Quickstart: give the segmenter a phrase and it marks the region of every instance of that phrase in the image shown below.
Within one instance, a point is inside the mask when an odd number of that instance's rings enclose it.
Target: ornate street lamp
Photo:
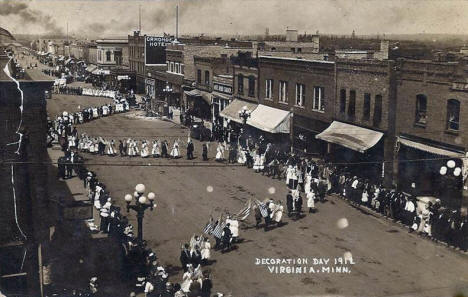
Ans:
[[[126,202],[127,206],[127,213],[131,209],[137,213],[138,229],[138,233],[137,238],[140,245],[143,241],[143,222],[144,214],[145,210],[149,208],[152,211],[156,206],[155,202],[154,204],[155,194],[152,192],[148,193],[147,198],[143,195],[145,191],[145,187],[142,183],[135,186],[135,191],[132,198],[132,194],[126,194],[124,198]],[[131,204],[134,197],[135,199],[135,203]]]
[[[458,190],[458,181],[463,170],[459,167],[456,167],[456,162],[453,160],[449,160],[445,165],[441,167],[439,172],[442,178],[442,181],[440,187],[440,194],[445,197],[446,202],[452,207],[458,207],[458,203],[456,198]]]
[[[248,119],[251,115],[251,111],[249,110],[248,110],[247,106],[243,106],[243,107],[239,112],[239,116],[243,121],[243,123],[245,126]]]

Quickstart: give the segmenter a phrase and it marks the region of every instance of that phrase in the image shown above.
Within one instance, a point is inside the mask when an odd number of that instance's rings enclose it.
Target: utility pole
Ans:
[[[179,7],[180,6],[176,5],[176,34],[175,38],[177,41],[178,37],[178,13]]]
[[[141,5],[139,5],[139,29],[140,33],[142,28],[141,27]]]
[[[68,20],[67,22],[67,44],[69,44],[69,37],[68,24]]]

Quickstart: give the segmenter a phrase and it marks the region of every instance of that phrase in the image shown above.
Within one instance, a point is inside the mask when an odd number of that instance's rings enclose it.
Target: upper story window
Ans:
[[[346,109],[346,91],[345,89],[341,89],[340,92],[340,98],[339,107],[340,113],[345,113]]]
[[[200,84],[201,84],[202,79],[201,75],[202,77],[202,73],[200,69],[198,69],[197,72],[197,83]]]
[[[296,103],[294,103],[298,106],[304,106],[305,98],[305,90],[306,92],[305,85],[303,84],[297,83],[296,86]]]
[[[174,62],[170,62],[170,72],[174,72]]]
[[[375,96],[374,114],[373,117],[373,124],[374,126],[378,126],[380,123],[382,119],[382,94],[381,96],[380,94]]]
[[[111,61],[111,51],[107,51],[106,54],[106,61],[109,62]]]
[[[279,102],[283,102],[283,103],[287,102],[287,98],[288,92],[287,87],[288,89],[287,82],[285,81],[280,81],[279,84]]]
[[[354,119],[355,117],[355,111],[356,95],[356,91],[354,90],[350,90],[348,106],[348,115],[349,119]]]
[[[242,95],[244,91],[244,78],[242,74],[240,74],[237,76],[238,80],[238,94]]]
[[[210,83],[210,74],[208,70],[206,70],[205,73],[205,85],[209,85]]]
[[[248,96],[251,97],[255,97],[255,78],[254,76],[250,76],[248,79]]]
[[[180,73],[180,64],[179,63],[175,63],[175,71],[176,73]]]
[[[267,79],[266,81],[265,94],[265,98],[269,99],[273,99],[273,80],[271,79]]]
[[[425,126],[427,122],[427,98],[426,96],[422,94],[418,94],[416,97],[416,104],[415,119],[415,123],[418,124],[423,125]]]
[[[314,87],[314,93],[313,110],[317,111],[321,111],[321,112],[325,111],[325,106],[324,91],[324,87]]]
[[[447,129],[449,130],[453,130],[457,131],[459,130],[460,110],[460,103],[458,100],[454,99],[449,99],[447,102]]]
[[[364,95],[363,110],[363,120],[367,121],[370,119],[371,103],[371,96],[369,93],[365,93]]]

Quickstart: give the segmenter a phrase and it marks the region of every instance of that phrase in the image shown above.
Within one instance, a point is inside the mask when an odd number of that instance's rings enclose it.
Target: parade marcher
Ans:
[[[140,154],[142,158],[147,158],[149,155],[149,151],[148,146],[146,140],[143,140],[141,146]]]
[[[160,148],[159,144],[157,140],[155,140],[153,141],[152,150],[152,155],[154,158],[158,158],[160,155]]]
[[[176,142],[175,140],[170,154],[171,158],[172,158],[176,159],[180,157],[179,144],[177,139]]]
[[[231,240],[234,244],[235,243],[238,241],[239,233],[239,221],[234,218],[230,218],[232,217],[228,215],[226,221],[226,225],[229,225],[229,228],[231,232]]]
[[[161,144],[161,157],[166,158],[168,158],[168,144],[166,140],[164,140]]]
[[[202,281],[201,292],[201,297],[210,297],[212,288],[213,285],[211,280],[209,274],[205,274]]]
[[[210,260],[211,256],[211,244],[208,238],[204,238],[204,239],[201,246],[201,250],[202,264],[206,265],[209,260]]]
[[[122,157],[125,155],[124,151],[125,153],[124,145],[122,141],[123,140],[119,140],[119,152],[121,157]]]
[[[222,240],[223,245],[222,249],[222,253],[223,253],[230,250],[231,246],[232,234],[231,232],[229,223],[228,222],[224,228],[223,227]]]
[[[191,257],[189,249],[188,251],[189,246],[188,244],[184,244],[181,251],[180,258],[179,257],[183,270],[186,271],[187,271],[187,265],[190,264],[191,260]]]
[[[275,204],[276,203],[271,203],[269,204],[274,206],[272,210],[271,216],[271,220],[277,223],[277,227],[280,227],[282,223],[282,217],[284,209],[284,208],[281,201],[279,201]]]
[[[307,202],[307,206],[309,209],[309,213],[314,213],[315,211],[315,203],[316,195],[314,189],[312,189],[306,194]]]
[[[292,217],[291,216],[293,212],[293,195],[291,190],[290,189],[286,197],[286,204],[288,213],[288,217]]]

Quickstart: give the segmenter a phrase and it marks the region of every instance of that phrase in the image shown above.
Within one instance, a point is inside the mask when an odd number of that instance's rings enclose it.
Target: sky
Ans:
[[[468,27],[468,1],[464,0],[0,0],[0,26],[15,34],[66,33],[68,21],[69,34],[97,36],[126,35],[138,28],[138,10],[141,5],[142,32],[147,34],[164,32],[174,34],[175,30],[175,6],[179,4],[179,34],[190,34],[205,33],[209,35],[224,34],[263,34],[268,27],[271,34],[284,33],[287,27],[295,29],[302,33],[349,34],[355,29],[356,35],[383,34],[415,34],[419,33],[452,34],[466,34]]]

